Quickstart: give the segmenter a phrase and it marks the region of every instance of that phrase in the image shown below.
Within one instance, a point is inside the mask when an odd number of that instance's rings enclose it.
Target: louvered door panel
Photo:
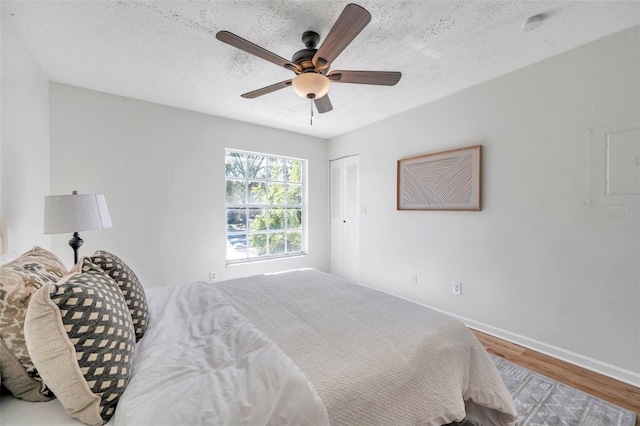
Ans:
[[[359,282],[359,212],[360,208],[359,193],[359,160],[356,155],[331,162],[331,273],[348,279],[355,282]]]

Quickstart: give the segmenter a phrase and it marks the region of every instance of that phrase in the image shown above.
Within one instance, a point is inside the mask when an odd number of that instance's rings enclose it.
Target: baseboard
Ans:
[[[463,322],[469,327],[479,331],[507,341],[567,362],[614,379],[640,388],[640,374],[605,363],[552,345],[495,327],[454,314],[440,310],[440,311],[457,318]]]
[[[422,303],[365,284],[359,283],[360,285],[410,301],[456,318],[469,327],[484,333],[541,353],[608,377],[633,386],[640,388],[640,374],[605,363],[585,356],[514,333],[480,322]]]

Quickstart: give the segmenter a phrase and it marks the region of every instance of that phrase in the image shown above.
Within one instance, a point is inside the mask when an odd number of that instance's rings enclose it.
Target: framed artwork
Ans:
[[[397,160],[397,210],[431,210],[454,211],[481,211],[481,145],[467,147],[412,157]]]

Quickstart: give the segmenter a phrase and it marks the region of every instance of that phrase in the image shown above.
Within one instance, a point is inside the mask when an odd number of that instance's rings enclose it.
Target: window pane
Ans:
[[[287,189],[286,204],[302,204],[302,184],[286,184]]]
[[[287,168],[287,180],[291,182],[302,182],[301,176],[302,170],[302,161],[296,160],[286,160]]]
[[[285,204],[285,199],[284,194],[285,186],[283,183],[269,183],[269,204]]]
[[[259,233],[257,234],[249,234],[249,244],[248,257],[255,257],[265,255],[267,251],[267,233]]]
[[[242,230],[246,230],[246,209],[242,208],[227,208],[227,232],[232,232]]]
[[[297,229],[301,228],[302,218],[302,214],[301,209],[297,208],[287,209],[287,229]]]
[[[267,230],[267,224],[268,218],[266,213],[266,209],[258,208],[248,208],[249,214],[249,225],[250,229],[255,231],[258,230]]]
[[[269,229],[285,229],[285,210],[281,208],[275,208],[273,209],[269,209]]]
[[[234,180],[226,180],[226,204],[244,204],[247,202],[246,197],[246,181]]]
[[[267,201],[267,190],[266,192],[267,185],[265,182],[249,181],[249,204],[265,204]]]
[[[303,170],[306,160],[289,159],[245,152],[226,151],[225,156],[226,214],[227,260],[240,262],[262,258],[285,256],[289,254],[302,252],[303,227],[302,220],[303,211],[302,200]]]
[[[284,159],[278,158],[269,158],[269,180],[284,181]]]
[[[284,232],[280,232],[276,233],[269,233],[269,254],[281,254],[285,252],[285,236]]]
[[[247,155],[247,177],[255,179],[267,179],[267,158],[263,156],[255,155]]]
[[[238,177],[242,178],[246,177],[245,166],[245,157],[243,154],[234,152],[226,152],[225,159],[225,173],[227,177]]]
[[[247,234],[237,234],[227,234],[227,259],[239,259],[246,258],[246,252]]]
[[[287,252],[291,253],[298,252],[302,251],[301,238],[301,231],[293,231],[291,232],[287,232],[286,236],[287,238]]]

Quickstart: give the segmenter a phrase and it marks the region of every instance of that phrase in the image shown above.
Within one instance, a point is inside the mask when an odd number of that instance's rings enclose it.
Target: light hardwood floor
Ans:
[[[489,352],[536,372],[563,383],[635,412],[637,416],[636,421],[636,426],[640,426],[640,388],[635,387],[540,353],[472,329],[472,331]]]

